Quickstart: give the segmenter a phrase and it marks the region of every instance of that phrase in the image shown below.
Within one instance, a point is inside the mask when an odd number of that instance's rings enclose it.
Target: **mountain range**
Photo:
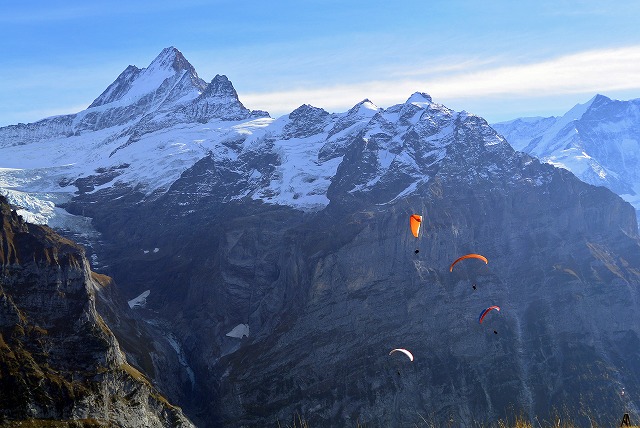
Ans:
[[[613,100],[602,95],[597,95],[586,103],[577,105],[562,116],[542,118],[538,117],[515,119],[511,121],[493,124],[492,127],[502,134],[516,149],[530,154],[546,162],[571,171],[583,181],[598,186],[606,186],[632,204],[638,213],[640,209],[640,99],[625,101]]]
[[[116,286],[96,290],[96,308],[114,334],[131,365],[143,373],[198,426],[266,426],[289,423],[297,415],[313,426],[406,426],[425,422],[471,426],[518,414],[533,420],[567,408],[578,420],[610,425],[626,410],[636,414],[640,392],[640,319],[635,308],[640,297],[640,245],[635,208],[610,190],[580,181],[574,174],[511,148],[519,143],[503,129],[499,133],[478,115],[450,110],[420,91],[409,96],[406,102],[384,109],[365,99],[341,114],[305,104],[279,119],[244,107],[230,81],[220,74],[207,84],[176,48],[167,48],[144,70],[130,65],[88,108],[80,113],[0,128],[0,187],[17,212],[29,221],[45,223],[84,245],[93,270],[112,277]],[[465,260],[450,270],[451,261],[466,253],[481,253],[489,261]],[[411,214],[422,215],[421,235],[415,239],[408,224]],[[415,358],[412,362],[399,353],[388,354],[394,348],[408,348]],[[478,313],[493,305],[501,307],[478,323]]]

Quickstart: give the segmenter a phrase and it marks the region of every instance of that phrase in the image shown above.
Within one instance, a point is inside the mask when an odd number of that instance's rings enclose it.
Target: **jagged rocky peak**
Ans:
[[[225,75],[221,75],[217,74],[212,80],[208,86],[203,94],[203,97],[212,98],[212,97],[225,98],[230,98],[239,101],[238,95],[230,80]]]
[[[169,79],[177,79],[184,74],[187,74],[196,90],[200,91],[204,90],[206,83],[198,77],[194,67],[189,63],[181,52],[174,47],[169,47],[162,50],[160,54],[155,58],[147,68],[140,69],[130,64],[120,75],[88,108],[101,106],[123,100],[133,102],[147,94],[155,92]]]
[[[183,110],[187,112],[188,120],[196,120],[201,122],[205,122],[212,119],[217,119],[233,121],[247,119],[251,117],[269,117],[268,113],[264,111],[252,111],[246,108],[240,101],[237,93],[230,80],[224,75],[216,75],[197,99]]]
[[[340,116],[328,134],[329,139],[335,136],[334,135],[339,134],[338,139],[345,139],[344,131],[354,126],[360,128],[364,127],[369,119],[380,113],[382,109],[378,108],[375,104],[368,99],[364,99],[353,107],[346,113]],[[344,147],[345,140],[337,145],[331,143],[323,150],[326,154],[337,154],[336,150],[341,151]]]
[[[326,126],[331,115],[323,109],[312,106],[308,104],[304,104],[296,109],[288,115],[289,123],[286,124],[283,130],[283,136],[285,139],[296,138],[305,138],[323,132],[325,126]]]
[[[420,111],[420,116],[425,110],[438,109],[442,109],[447,111],[451,111],[443,106],[432,102],[432,99],[427,93],[416,92],[410,96],[405,103],[401,105],[400,120],[402,122],[408,122],[404,124],[405,126],[416,121],[411,119],[411,117]],[[419,117],[414,118],[418,119]]]
[[[179,50],[172,46],[162,50],[160,54],[154,59],[148,68],[150,69],[157,68],[161,68],[165,69],[172,68],[177,73],[188,71],[194,74],[197,74],[194,67],[190,64]]]
[[[492,179],[495,174],[508,175],[514,172],[496,166],[504,163],[513,156],[513,149],[489,127],[483,118],[464,112],[455,112],[441,105],[431,102],[428,95],[416,93],[403,104],[398,104],[373,116],[364,127],[359,130],[361,138],[354,139],[340,151],[334,148],[333,153],[344,153],[344,158],[331,182],[327,195],[331,201],[351,201],[355,198],[374,199],[376,203],[385,203],[404,195],[415,193],[419,187],[441,171],[452,171],[443,176],[453,175],[458,180],[476,176]],[[490,167],[490,175],[484,171]]]
[[[611,102],[612,100],[608,97],[604,95],[600,94],[596,94],[592,100],[591,104],[594,105],[598,105],[596,104]]]
[[[289,119],[293,121],[300,121],[302,120],[307,121],[311,120],[322,119],[328,116],[330,114],[322,108],[315,107],[308,104],[304,104],[296,109],[288,115]]]
[[[107,89],[97,98],[90,104],[89,109],[103,105],[121,99],[135,80],[139,75],[141,70],[133,65],[129,65]]]
[[[626,121],[626,126],[637,126],[637,114],[640,110],[640,99],[631,100],[627,101],[613,100],[603,95],[598,94],[588,103],[589,107],[583,116],[583,120],[599,120],[605,118],[612,122],[618,120],[622,120]]]
[[[391,122],[404,128],[413,126],[425,118],[429,121],[435,124],[443,120],[448,121],[456,112],[440,104],[434,103],[428,94],[420,92],[415,92],[403,103],[392,106],[384,111],[384,121]]]

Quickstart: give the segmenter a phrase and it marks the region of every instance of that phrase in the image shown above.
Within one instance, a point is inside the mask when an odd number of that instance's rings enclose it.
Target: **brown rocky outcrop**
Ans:
[[[0,197],[0,360],[0,426],[15,426],[21,421],[28,424],[68,422],[73,426],[132,427],[192,427],[180,409],[169,404],[142,374],[127,362],[112,332],[95,309],[95,290],[110,284],[110,278],[92,272],[80,246],[58,235],[50,228],[25,223],[9,206],[4,198]]]

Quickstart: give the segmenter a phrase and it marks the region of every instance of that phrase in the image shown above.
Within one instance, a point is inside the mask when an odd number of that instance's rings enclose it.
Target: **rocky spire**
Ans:
[[[158,56],[153,60],[147,68],[141,69],[131,65],[126,68],[119,76],[89,107],[90,108],[108,104],[127,99],[134,101],[159,90],[168,81],[176,81],[186,72],[190,77],[196,89],[203,89],[205,84],[198,76],[194,67],[190,64],[179,50],[174,47],[169,47],[162,50]]]
[[[216,75],[201,96],[204,98],[224,98],[239,100],[237,93],[235,89],[229,79],[224,75]]]

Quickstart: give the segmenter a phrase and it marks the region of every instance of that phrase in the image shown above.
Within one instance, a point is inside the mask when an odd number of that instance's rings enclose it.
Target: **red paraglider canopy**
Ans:
[[[496,306],[490,306],[482,311],[479,317],[479,323],[482,323],[485,316],[491,311],[495,309],[495,310],[500,311],[500,307]]]

